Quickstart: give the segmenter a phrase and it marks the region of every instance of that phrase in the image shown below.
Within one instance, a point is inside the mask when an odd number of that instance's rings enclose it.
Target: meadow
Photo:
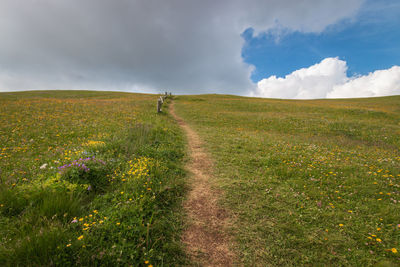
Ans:
[[[179,234],[182,227],[180,204],[185,187],[183,170],[184,142],[181,131],[172,119],[164,114],[155,114],[156,95],[103,92],[75,91],[37,91],[33,92],[0,93],[0,266],[95,266],[99,265],[122,266],[171,266],[181,264],[183,257]]]
[[[221,203],[231,213],[233,220],[229,230],[237,244],[233,249],[238,253],[239,265],[250,266],[361,266],[379,265],[384,266],[399,266],[400,259],[400,96],[376,98],[336,100],[311,100],[307,101],[262,99],[220,95],[203,95],[199,96],[178,96],[175,101],[176,113],[187,121],[201,136],[207,149],[214,159],[217,187],[222,190]]]
[[[229,231],[236,243],[237,264],[247,266],[369,266],[374,265],[395,266],[400,264],[400,100],[399,96],[361,99],[296,101],[263,99],[218,95],[174,96],[175,111],[199,133],[214,162],[214,172],[222,206],[228,210],[232,218]],[[168,113],[169,99],[164,106],[164,113],[156,114],[156,95],[107,92],[73,91],[33,91],[0,94],[0,266],[75,265],[150,266],[176,266],[188,264],[179,238],[185,221],[181,206],[186,191],[185,152],[185,139],[181,130]]]

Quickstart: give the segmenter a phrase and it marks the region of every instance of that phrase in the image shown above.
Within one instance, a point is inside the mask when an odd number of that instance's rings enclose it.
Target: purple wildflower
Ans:
[[[58,167],[59,171],[59,173],[61,173],[66,169],[70,167],[76,167],[84,171],[85,172],[89,172],[90,170],[85,164],[84,162],[92,161],[97,162],[99,162],[104,165],[107,164],[102,160],[94,158],[96,157],[94,156],[85,158],[80,158],[77,160],[75,160],[68,164]]]

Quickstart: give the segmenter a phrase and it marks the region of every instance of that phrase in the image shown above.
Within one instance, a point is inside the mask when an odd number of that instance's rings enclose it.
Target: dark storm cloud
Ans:
[[[316,1],[312,0],[304,1],[291,0],[283,1],[243,1],[145,0],[141,1],[127,0],[1,0],[0,8],[0,91],[36,89],[84,89],[142,91],[157,92],[165,89],[178,93],[196,93],[211,92],[243,94],[255,85],[249,79],[252,67],[244,63],[241,57],[241,51],[243,40],[240,35],[247,27],[253,27],[258,32],[270,29],[278,24],[293,30],[318,32],[341,19],[351,17],[358,9],[363,0]]]

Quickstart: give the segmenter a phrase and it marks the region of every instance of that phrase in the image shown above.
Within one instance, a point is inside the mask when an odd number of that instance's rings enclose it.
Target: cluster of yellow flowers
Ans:
[[[143,178],[148,176],[150,168],[153,166],[153,162],[151,158],[143,157],[128,161],[129,167],[129,168],[126,174],[128,179],[129,178]]]
[[[128,170],[126,171],[121,170],[118,166],[111,175],[107,175],[111,183],[112,182],[116,179],[120,178],[122,182],[124,182],[128,179],[135,178],[141,179],[140,178],[148,177],[150,169],[153,165],[154,163],[152,158],[142,157],[132,160],[128,161]]]
[[[10,157],[6,152],[7,148],[1,148],[0,151],[0,159]]]
[[[82,146],[88,147],[92,147],[101,146],[105,145],[105,142],[101,141],[98,141],[91,140],[87,141],[88,142],[82,144]]]
[[[84,153],[84,150],[75,149],[73,150],[65,150],[64,153],[64,160],[69,161],[73,159],[82,154],[83,151]]]
[[[88,234],[92,229],[93,228],[104,223],[108,218],[106,217],[99,216],[98,210],[94,210],[88,215],[80,218],[74,217],[71,223],[76,223],[80,225],[82,229],[82,233],[78,238],[77,236],[77,240],[81,240],[85,238],[85,233]],[[65,247],[70,247],[72,243],[68,243]]]

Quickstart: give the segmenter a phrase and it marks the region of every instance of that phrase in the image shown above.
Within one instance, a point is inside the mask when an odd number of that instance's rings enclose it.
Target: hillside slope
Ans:
[[[156,95],[107,92],[73,91],[38,91],[34,92],[0,93],[0,266],[129,266],[176,265],[182,263],[184,258],[180,245],[181,215],[181,200],[185,188],[183,164],[184,142],[182,133],[175,121],[165,114],[156,114]]]
[[[385,262],[399,264],[400,234],[400,96],[376,98],[336,100],[277,100],[218,95],[178,96],[175,103],[177,114],[185,119],[200,135],[214,159],[220,189],[224,192],[223,205],[234,213],[231,230],[237,241],[236,250],[244,266],[266,266],[333,265],[362,266]]]

